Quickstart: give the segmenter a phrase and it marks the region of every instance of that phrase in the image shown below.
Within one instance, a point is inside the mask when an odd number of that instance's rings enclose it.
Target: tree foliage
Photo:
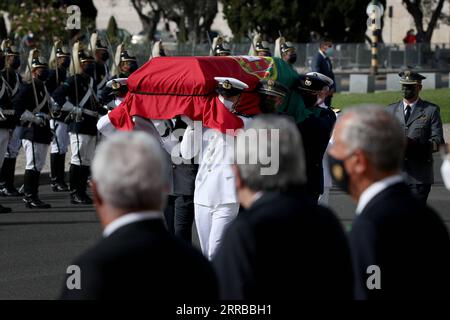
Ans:
[[[130,0],[137,13],[143,25],[145,31],[151,40],[155,40],[157,24],[163,19],[167,22],[174,22],[177,26],[178,30],[177,39],[182,42],[189,40],[197,42],[201,42],[205,39],[206,33],[209,29],[218,11],[217,5],[217,1],[211,0],[157,0],[153,1],[149,0]]]
[[[431,41],[434,30],[440,18],[444,18],[442,11],[445,1],[446,0],[403,0],[403,3],[408,11],[414,19],[415,26],[417,30],[417,38],[419,42],[431,43]],[[426,25],[426,28],[423,26]]]
[[[324,0],[227,0],[222,0],[224,7],[224,14],[236,38],[241,41],[249,33],[256,31],[262,33],[265,38],[272,41],[278,37],[278,30],[291,41],[302,42],[309,42],[312,32],[324,36],[332,37],[336,41],[363,41],[366,30],[367,17],[366,12],[367,1],[349,0],[332,1]]]

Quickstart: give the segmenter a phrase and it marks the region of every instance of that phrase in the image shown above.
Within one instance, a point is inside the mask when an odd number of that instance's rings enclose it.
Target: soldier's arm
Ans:
[[[431,132],[430,141],[432,145],[432,152],[436,152],[439,150],[439,146],[445,143],[443,132],[442,119],[441,121],[440,110],[438,106],[433,113],[431,119]]]
[[[31,85],[25,84],[23,85],[22,85],[18,92],[14,97],[12,100],[12,104],[15,111],[15,115],[18,119],[26,110],[32,111],[36,106],[36,104],[34,96]]]
[[[73,78],[68,78],[66,81],[56,88],[52,95],[52,97],[57,104],[61,107],[66,103],[68,95],[73,83]]]

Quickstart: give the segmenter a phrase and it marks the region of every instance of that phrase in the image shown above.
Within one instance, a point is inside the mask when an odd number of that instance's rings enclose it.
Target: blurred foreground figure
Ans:
[[[334,142],[329,152],[330,171],[336,184],[349,193],[358,204],[356,211],[357,216],[352,227],[350,238],[354,261],[357,299],[396,298],[400,299],[417,298],[450,298],[450,240],[446,227],[437,214],[413,195],[400,174],[405,146],[404,132],[395,118],[376,106],[361,106],[345,112],[338,120],[334,134]]]
[[[266,115],[256,117],[245,133],[237,137],[237,164],[233,166],[236,182],[237,195],[241,204],[246,210],[241,213],[230,226],[213,260],[219,278],[221,299],[271,299],[328,298],[351,299],[353,295],[353,288],[351,260],[345,234],[339,222],[332,212],[314,203],[305,191],[304,186],[306,182],[305,163],[301,137],[294,123],[282,116]],[[263,143],[260,138],[249,143],[250,130],[261,130],[270,132],[267,144]],[[279,158],[267,165],[262,165],[262,154],[277,154],[279,150]],[[239,159],[246,159],[257,154],[258,160],[256,164],[240,163]],[[264,175],[264,170],[271,166],[276,166],[276,160],[279,166],[276,174]],[[258,147],[265,148],[258,151]]]
[[[69,289],[64,285],[62,299],[172,299],[177,300],[216,299],[216,281],[211,267],[206,259],[198,252],[183,241],[169,234],[164,223],[162,209],[166,200],[166,195],[164,191],[168,189],[166,161],[159,143],[154,137],[142,132],[129,132],[114,134],[99,146],[92,167],[93,178],[92,187],[96,209],[103,228],[103,238],[99,243],[76,260],[73,264],[79,266],[81,273],[81,289]]]

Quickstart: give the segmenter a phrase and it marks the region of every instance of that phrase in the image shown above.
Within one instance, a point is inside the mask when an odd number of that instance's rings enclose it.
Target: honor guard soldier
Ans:
[[[122,102],[128,91],[127,85],[126,83],[129,76],[138,69],[138,66],[136,57],[130,56],[127,50],[125,50],[125,46],[122,44],[117,47],[116,53],[116,58],[114,65],[117,66],[117,73],[110,78],[112,79],[108,81],[105,87],[100,94],[101,102],[105,106],[107,110],[112,110]]]
[[[109,56],[108,47],[104,46],[98,36],[97,32],[95,32],[91,35],[90,42],[90,49],[95,57],[95,64],[96,68],[94,78],[96,84],[97,90],[99,93],[105,88],[106,84],[110,77],[109,69],[107,63]]]
[[[251,44],[250,50],[249,51],[249,55],[252,56],[270,57],[271,56],[271,52],[269,47],[266,41],[263,41],[260,34],[256,34]]]
[[[0,167],[2,164],[7,150],[9,139],[10,134],[10,130],[14,129],[16,125],[16,120],[14,116],[14,111],[8,94],[6,81],[0,74]],[[0,71],[4,70],[6,58],[3,51],[0,49]],[[0,204],[0,214],[7,213],[11,212],[11,208],[4,207]]]
[[[330,109],[324,109],[319,107],[320,102],[319,97],[322,94],[323,90],[331,85],[329,79],[320,74],[312,75],[300,75],[297,86],[297,89],[300,93],[304,102],[305,106],[311,113],[308,118],[297,124],[302,137],[305,153],[307,176],[307,192],[316,203],[324,190],[323,157],[328,145],[336,118],[334,112]]]
[[[49,123],[51,110],[50,98],[45,85],[49,73],[48,66],[39,56],[39,51],[36,49],[32,49],[29,55],[28,69],[29,83],[24,83],[17,94],[12,101],[15,111],[21,122],[23,129],[21,134],[22,144],[25,150],[26,164],[24,178],[24,192],[25,196],[23,200],[27,208],[37,208],[41,209],[50,208],[50,204],[45,203],[40,200],[38,196],[40,173],[44,166],[49,146],[52,139],[52,134]]]
[[[403,166],[403,172],[408,186],[415,195],[421,200],[426,203],[431,187],[434,182],[433,161],[433,153],[439,151],[439,146],[445,143],[443,135],[443,130],[439,107],[432,103],[421,99],[419,95],[422,88],[422,81],[425,77],[409,70],[399,73],[402,90],[403,99],[399,102],[389,105],[387,110],[399,120],[404,130],[407,140],[407,144]]]
[[[62,111],[68,111],[69,115],[65,119],[68,123],[69,129],[70,143],[72,156],[69,173],[71,197],[71,204],[90,204],[93,202],[86,192],[88,178],[90,174],[90,167],[96,146],[98,111],[105,110],[101,108],[96,95],[96,88],[94,84],[95,63],[95,59],[80,47],[80,42],[75,42],[72,53],[71,75],[62,85],[57,88],[53,94],[54,101],[58,104]]]
[[[296,49],[291,43],[287,42],[286,41],[284,37],[280,37],[276,40],[275,45],[275,52],[274,56],[282,59],[293,67],[297,60],[297,56]]]
[[[152,58],[156,57],[167,56],[167,55],[164,48],[163,44],[161,40],[157,40],[159,41],[156,41],[152,48]]]
[[[50,120],[50,126],[53,132],[53,139],[51,143],[50,154],[51,182],[51,187],[54,192],[61,192],[70,191],[65,181],[65,159],[68,148],[69,138],[68,127],[64,120],[68,113],[59,112],[58,118]],[[48,80],[46,82],[47,89],[50,95],[52,95],[55,89],[65,82],[70,64],[70,54],[67,49],[64,52],[62,42],[58,40],[54,44],[49,62],[50,71]]]
[[[212,45],[212,50],[210,51],[210,55],[215,56],[230,56],[231,54],[231,50],[225,46],[225,42],[223,37],[219,36],[218,36],[214,38]]]
[[[2,183],[1,184],[1,194],[4,196],[11,196],[16,197],[21,195],[14,185],[16,161],[21,145],[21,132],[23,128],[19,125],[16,124],[16,126],[10,130],[10,136],[6,153],[0,174]],[[3,40],[2,47],[6,59],[5,68],[1,73],[6,82],[6,89],[11,100],[16,96],[22,83],[22,78],[18,71],[20,67],[21,63],[20,55],[16,48],[12,46],[10,40]]]

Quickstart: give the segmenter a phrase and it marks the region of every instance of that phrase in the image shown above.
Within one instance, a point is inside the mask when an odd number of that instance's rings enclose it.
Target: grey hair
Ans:
[[[398,120],[380,106],[374,105],[361,105],[347,109],[342,115],[349,115],[346,117],[346,125],[343,126],[341,138],[348,146],[350,152],[359,149],[365,152],[368,156],[370,162],[379,170],[384,172],[400,170],[403,160],[406,143],[404,133]]]
[[[117,132],[99,145],[92,166],[92,170],[93,178],[96,184],[99,195],[108,203],[114,207],[126,210],[160,210],[162,206],[164,197],[163,190],[168,186],[167,175],[166,160],[159,143],[155,138],[148,134],[143,132]]]
[[[249,188],[256,191],[284,190],[290,187],[302,185],[306,183],[306,167],[302,139],[298,129],[293,121],[289,118],[285,116],[267,114],[256,117],[242,135],[238,135],[237,140],[236,159],[244,159],[257,158],[257,161],[253,162],[249,161],[245,163],[238,161],[236,162],[242,180]],[[249,131],[265,132],[261,129],[267,129],[267,144],[262,141],[263,136],[259,135],[257,141],[248,141],[249,143],[242,143]],[[278,170],[269,174],[261,174],[268,166],[273,166]],[[261,153],[269,155],[271,163],[267,164],[267,161],[261,157]],[[276,132],[271,129],[277,129]]]

